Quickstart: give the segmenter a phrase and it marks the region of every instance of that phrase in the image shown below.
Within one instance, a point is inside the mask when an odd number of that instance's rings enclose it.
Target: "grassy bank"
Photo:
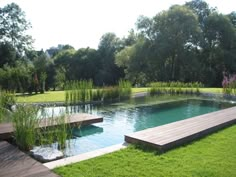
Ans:
[[[236,171],[235,167],[236,161],[236,125],[233,126],[195,142],[184,147],[178,148],[161,155],[157,155],[155,151],[147,151],[136,148],[132,146],[126,149],[82,162],[59,168],[55,169],[55,172],[64,177],[77,177],[81,176],[92,177],[107,177],[105,176],[113,177],[124,176],[128,177],[135,176],[142,177],[159,176],[157,177],[179,176],[183,177],[188,176],[202,176],[206,177],[210,176],[215,177],[232,177],[236,176]]]
[[[29,95],[21,96],[17,96],[17,102],[31,103],[32,102],[61,102],[65,100],[65,92],[63,91],[50,91],[48,92],[43,93],[45,94]],[[222,88],[201,88],[200,91],[203,92],[220,93],[222,93]],[[148,92],[146,91],[150,88],[132,88],[132,92],[133,94],[143,92]]]

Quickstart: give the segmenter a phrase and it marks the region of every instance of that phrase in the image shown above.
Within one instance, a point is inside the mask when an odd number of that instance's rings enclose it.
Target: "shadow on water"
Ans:
[[[96,126],[92,125],[85,125],[87,126],[83,126],[79,128],[76,128],[78,127],[72,129],[72,132],[73,136],[79,137],[83,137],[95,134],[101,133],[103,132],[103,128],[101,127]]]

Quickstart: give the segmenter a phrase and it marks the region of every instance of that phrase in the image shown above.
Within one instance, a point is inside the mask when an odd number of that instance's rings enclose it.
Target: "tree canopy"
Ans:
[[[120,38],[111,32],[105,33],[101,38],[97,49],[87,48],[76,49],[69,44],[59,44],[46,50],[37,51],[32,48],[32,37],[27,34],[27,30],[31,27],[30,23],[26,20],[25,14],[17,4],[12,3],[0,8],[0,87],[21,92],[43,92],[49,89],[64,89],[64,85],[66,81],[75,80],[85,80],[92,79],[96,86],[116,84],[120,78],[124,78],[132,82],[133,85],[143,85],[155,81],[162,81],[201,82],[207,86],[220,86],[223,78],[223,73],[233,74],[236,73],[236,13],[222,14],[215,8],[210,7],[204,0],[193,0],[181,5],[173,5],[169,9],[159,12],[153,17],[140,16],[137,20],[136,25],[136,29],[131,29],[126,37]]]

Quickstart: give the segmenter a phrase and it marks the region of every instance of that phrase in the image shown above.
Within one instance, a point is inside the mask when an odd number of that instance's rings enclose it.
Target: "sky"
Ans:
[[[184,4],[187,0],[0,0],[0,7],[3,7],[7,4],[14,2],[19,5],[21,9],[25,12],[26,18],[32,25],[32,29],[27,32],[32,36],[35,41],[33,45],[36,50],[47,49],[53,46],[57,46],[59,44],[69,44],[76,48],[76,49],[89,47],[92,48],[97,48],[102,35],[108,32],[114,32],[117,36],[121,38],[128,35],[128,31],[133,28],[135,29],[135,25],[137,18],[141,15],[152,17],[162,10],[167,10],[171,5],[178,4]],[[236,4],[236,0],[205,0],[212,7],[217,7],[219,12],[225,14],[235,11]]]

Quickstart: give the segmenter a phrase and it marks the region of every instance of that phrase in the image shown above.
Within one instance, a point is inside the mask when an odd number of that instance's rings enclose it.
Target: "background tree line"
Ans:
[[[113,85],[117,83],[120,78],[126,78],[135,85],[144,85],[150,82],[157,81],[170,81],[193,82],[198,81],[203,83],[207,86],[221,86],[223,72],[236,73],[236,12],[225,15],[218,12],[217,9],[209,7],[207,3],[201,0],[194,0],[182,5],[175,5],[151,18],[140,16],[136,23],[136,30],[131,29],[128,36],[123,38],[119,38],[113,33],[107,33],[102,36],[97,49],[87,48],[76,49],[69,45],[59,45],[46,50],[36,51],[31,47],[33,41],[31,36],[26,35],[27,30],[31,27],[30,23],[25,20],[25,14],[17,4],[11,3],[0,9],[0,86],[4,89],[14,90],[18,92],[43,92],[49,89],[64,89],[65,80],[75,80],[92,79],[95,85]]]

